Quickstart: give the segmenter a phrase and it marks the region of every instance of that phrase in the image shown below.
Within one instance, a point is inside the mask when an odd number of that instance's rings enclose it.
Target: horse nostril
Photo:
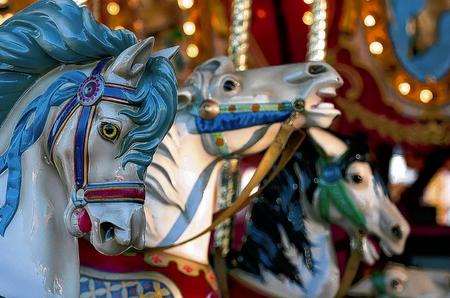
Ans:
[[[309,66],[308,71],[309,73],[314,75],[326,72],[327,70],[327,69],[324,65],[318,64],[313,65]]]
[[[399,225],[396,225],[391,228],[391,234],[397,239],[401,239],[403,235],[403,233]]]
[[[102,241],[107,241],[113,239],[114,237],[114,230],[115,226],[112,223],[108,222],[103,222],[100,224],[100,228],[101,238],[104,240]]]

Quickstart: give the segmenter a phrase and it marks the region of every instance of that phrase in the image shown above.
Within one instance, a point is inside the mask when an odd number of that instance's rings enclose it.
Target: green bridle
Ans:
[[[354,225],[357,229],[364,231],[366,230],[366,221],[365,217],[359,208],[355,204],[344,183],[344,175],[343,173],[350,162],[356,160],[363,160],[363,157],[359,154],[351,155],[349,150],[337,160],[333,161],[322,152],[322,150],[319,150],[320,156],[316,165],[317,167],[318,178],[319,206],[318,204],[320,216],[325,220],[330,221],[330,209],[331,205],[335,206],[338,211]]]

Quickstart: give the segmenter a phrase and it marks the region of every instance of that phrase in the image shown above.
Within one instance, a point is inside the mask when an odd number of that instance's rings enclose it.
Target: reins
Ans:
[[[169,245],[146,249],[147,252],[158,252],[183,245],[196,239],[215,229],[219,224],[235,215],[238,212],[250,204],[251,201],[260,194],[265,188],[282,170],[295,153],[301,144],[305,136],[303,132],[298,131],[294,126],[294,121],[299,115],[301,111],[294,111],[288,119],[284,121],[274,141],[266,151],[253,176],[237,198],[234,203],[227,208],[218,213],[212,222],[210,226],[199,233],[189,238],[178,243],[174,243]],[[259,186],[272,169],[272,171],[258,191],[253,194],[251,194],[255,187]],[[279,163],[273,168],[279,157],[280,159]]]

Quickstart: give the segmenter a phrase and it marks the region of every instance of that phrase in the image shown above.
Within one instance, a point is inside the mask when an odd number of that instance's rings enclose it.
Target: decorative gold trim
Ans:
[[[373,7],[377,5],[376,1],[355,1],[345,0],[343,4],[342,15],[340,19],[339,24],[341,34],[338,41],[338,45],[333,51],[333,56],[342,49],[347,49],[350,53],[351,63],[368,71],[375,80],[382,95],[382,100],[401,114],[410,117],[426,120],[433,120],[437,119],[448,120],[450,108],[448,97],[447,99],[448,90],[449,74],[440,82],[430,81],[423,83],[411,77],[406,71],[401,68],[401,64],[397,59],[392,49],[392,45],[386,36],[388,28],[380,26],[381,20],[379,19],[382,15],[386,15],[386,12],[375,11]],[[363,48],[355,47],[355,44],[362,44],[363,39],[365,44],[370,40],[366,37],[365,30],[373,30],[375,36],[382,40],[384,47],[383,54],[376,57],[370,54],[367,46]],[[432,103],[424,104],[418,100],[418,92],[423,88],[433,90],[435,96],[439,98]],[[400,94],[396,85],[405,78],[410,82],[414,81],[410,94],[413,98],[413,100]],[[370,12],[376,15],[379,23],[371,29],[364,29],[361,17]],[[382,67],[382,72],[378,74],[377,69],[379,70],[382,63],[388,65]]]
[[[382,136],[389,137],[396,142],[407,142],[411,144],[422,145],[433,145],[446,146],[450,145],[450,123],[439,123],[436,121],[431,121],[425,124],[421,124],[417,123],[404,125],[395,121],[391,120],[387,117],[370,111],[359,103],[339,96],[335,101],[339,107],[345,114],[349,121],[359,120],[366,128],[375,130]]]

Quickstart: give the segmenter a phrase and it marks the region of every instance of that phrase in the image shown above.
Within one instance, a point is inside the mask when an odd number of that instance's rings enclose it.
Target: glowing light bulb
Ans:
[[[369,49],[372,54],[378,55],[382,53],[383,51],[383,46],[380,42],[376,41],[375,41],[371,43],[370,42]]]
[[[422,91],[421,89],[419,96],[420,100],[424,103],[426,103],[430,102],[433,98],[434,97],[432,91],[428,89],[423,89]]]
[[[256,13],[256,14],[258,17],[259,18],[264,19],[267,15],[267,14],[266,10],[262,9],[258,9]]]
[[[193,58],[197,57],[199,53],[199,49],[197,45],[193,44],[189,44],[186,49],[186,53],[188,57]]]
[[[313,0],[304,0],[302,1],[306,4],[311,4],[315,1]]]
[[[183,24],[183,30],[186,35],[192,35],[194,34],[196,30],[196,26],[195,23],[191,22],[192,21],[188,21]]]
[[[376,23],[375,17],[374,16],[369,14],[370,15],[367,15],[364,19],[364,25],[368,27],[373,27]]]
[[[114,29],[117,30],[125,29],[123,26],[119,25],[117,26],[115,26]]]
[[[405,95],[409,94],[409,93],[411,89],[411,88],[410,84],[406,82],[403,82],[399,84],[398,87],[399,92],[403,95]]]
[[[303,14],[302,19],[303,23],[307,25],[308,25],[308,26],[313,24],[314,18],[313,13],[311,11],[307,11]]]
[[[8,4],[9,1],[7,0],[0,0],[0,5],[4,5]]]
[[[107,12],[111,15],[115,16],[115,15],[119,14],[120,10],[120,5],[116,2],[112,1],[114,2],[109,2],[107,5]]]
[[[194,2],[194,0],[178,0],[178,6],[182,9],[184,10],[189,9],[193,6]]]

